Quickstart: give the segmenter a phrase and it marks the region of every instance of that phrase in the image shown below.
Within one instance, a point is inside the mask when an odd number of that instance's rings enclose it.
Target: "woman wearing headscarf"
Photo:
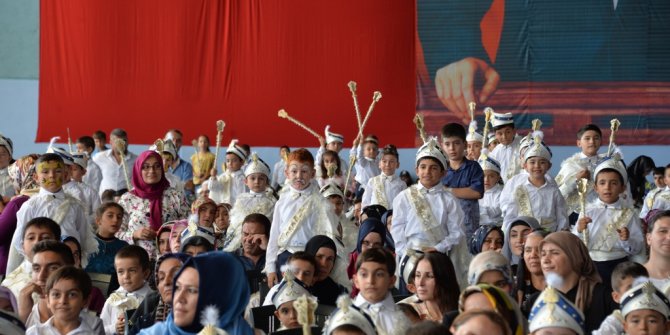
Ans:
[[[516,275],[516,293],[517,301],[520,305],[524,305],[527,300],[534,294],[541,292],[546,286],[544,275],[541,268],[540,251],[539,245],[547,234],[543,231],[532,231],[526,238],[523,251],[521,257],[523,261],[519,262]]]
[[[509,324],[512,334],[517,335],[521,335],[528,334],[527,330],[528,328],[527,322],[513,298],[505,291],[497,287],[486,284],[479,284],[467,287],[461,294],[459,300],[459,312],[463,313],[474,310],[490,310],[494,311],[503,317]]]
[[[469,242],[469,251],[473,256],[485,251],[496,251],[500,252],[504,244],[504,233],[500,227],[492,225],[481,225],[474,233]]]
[[[206,326],[212,326],[233,335],[250,335],[254,333],[252,329],[243,317],[244,312],[249,300],[249,288],[243,266],[232,254],[220,252],[208,252],[188,259],[175,276],[173,283],[174,291],[172,301],[172,310],[165,321],[158,323],[147,329],[142,330],[139,334],[152,335],[184,335],[197,334]],[[220,282],[222,278],[226,278],[225,283]],[[205,321],[205,326],[201,321]]]
[[[305,251],[316,258],[318,266],[313,285],[309,288],[312,294],[318,298],[319,303],[324,305],[335,306],[338,297],[342,294],[346,294],[348,291],[345,287],[339,284],[332,278],[337,272],[341,273],[347,267],[339,265],[344,261],[338,257],[336,243],[330,238],[323,235],[316,235],[308,241],[305,247]],[[336,270],[337,266],[341,268]]]
[[[626,168],[633,202],[633,205],[637,208],[641,208],[642,206],[647,189],[647,183],[646,176],[652,172],[656,165],[652,158],[642,155],[634,159]]]
[[[168,253],[159,257],[156,263],[154,274],[157,287],[157,291],[153,291],[148,295],[145,298],[132,316],[129,321],[129,335],[137,334],[142,329],[150,327],[156,323],[164,321],[171,311],[173,294],[174,289],[173,284],[173,277],[181,268],[184,262],[191,257],[180,253]]]
[[[349,258],[349,264],[347,268],[347,275],[350,280],[356,272],[355,266],[358,256],[365,250],[376,247],[384,248],[388,248],[389,244],[387,237],[387,229],[384,223],[380,219],[369,217],[361,223],[358,234],[356,250],[350,253]],[[359,290],[354,286],[352,289],[351,296],[354,297],[358,294]]]
[[[21,263],[22,257],[12,248],[10,248],[12,238],[17,225],[17,219],[16,214],[24,203],[33,195],[39,191],[39,186],[34,178],[35,174],[35,162],[40,156],[36,154],[32,154],[20,158],[7,168],[10,179],[15,189],[19,190],[19,194],[6,203],[0,215],[0,276],[10,272]],[[11,253],[15,254],[10,257]],[[9,266],[9,271],[6,270]]]
[[[591,258],[586,247],[578,237],[570,232],[563,231],[550,234],[540,243],[542,270],[547,281],[556,282],[553,287],[562,293],[582,311],[585,317],[585,332],[589,333],[598,328],[604,319],[613,311],[617,309],[617,305],[612,299],[610,292],[603,283]],[[536,293],[528,299],[527,303],[524,307],[524,312],[528,312],[540,294]]]
[[[517,266],[521,260],[521,255],[526,237],[533,231],[540,230],[541,228],[540,224],[535,218],[526,216],[520,216],[513,219],[507,227],[503,226],[504,232],[504,238],[503,253],[509,260],[514,274],[517,270]]]
[[[179,253],[181,249],[181,237],[183,232],[188,226],[188,220],[185,219],[183,220],[172,221],[172,227],[170,232],[169,239],[170,252],[175,253]]]
[[[124,240],[130,244],[136,244],[145,248],[151,257],[155,259],[157,252],[156,239],[156,233],[164,222],[186,218],[189,212],[188,206],[182,192],[170,187],[168,181],[165,177],[163,163],[160,155],[154,151],[149,150],[141,153],[135,161],[132,173],[132,183],[134,188],[122,196],[118,203],[125,209],[124,221],[117,235],[119,239]]]

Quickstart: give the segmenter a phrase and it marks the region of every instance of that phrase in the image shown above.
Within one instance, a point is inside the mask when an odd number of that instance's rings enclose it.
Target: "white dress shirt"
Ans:
[[[549,181],[539,187],[534,186],[526,177],[524,182],[519,185],[512,191],[511,195],[514,200],[510,202],[505,213],[503,223],[503,231],[508,231],[510,225],[517,216],[531,216],[538,220],[541,226],[548,231],[553,232],[561,230],[567,230],[569,226],[565,201],[557,186]],[[530,206],[530,213],[526,212],[516,195],[520,188],[527,193]]]
[[[500,163],[501,170],[500,174],[504,182],[520,172],[521,168],[518,161],[521,137],[516,135],[513,141],[509,145],[498,144],[490,154],[489,156]]]
[[[370,179],[365,187],[365,190],[362,199],[361,208],[364,208],[370,205],[382,205],[388,210],[393,209],[393,201],[397,195],[407,188],[407,184],[398,177],[394,175],[388,176],[382,173]],[[380,195],[384,197],[381,200],[379,197]],[[381,187],[383,185],[383,192],[381,192]]]
[[[434,247],[438,251],[446,254],[448,252],[465,237],[463,222],[464,214],[456,198],[441,183],[429,189],[418,183],[403,191],[394,199],[393,205],[394,209],[391,232],[395,242],[396,252],[400,260],[405,254],[407,249],[421,250],[426,247]],[[433,229],[433,233],[440,235],[434,235],[426,231],[412,202],[410,193],[413,188],[422,193],[440,229]]]
[[[494,225],[499,227],[502,226],[503,220],[502,211],[500,205],[500,196],[502,192],[503,186],[497,183],[496,185],[485,191],[483,198],[478,200],[479,204],[480,217],[479,224],[482,225]]]
[[[228,171],[224,172],[215,178],[211,177],[209,181],[210,198],[218,204],[222,203],[226,203],[233,205],[238,195],[248,191],[244,182],[245,179],[243,170],[242,169],[232,172]]]
[[[89,222],[94,224],[94,219],[96,211],[100,206],[101,202],[99,194],[90,186],[82,182],[71,181],[63,185],[63,189],[65,193],[70,195],[78,200],[83,204],[86,214],[90,218]]]
[[[122,163],[116,161],[112,153],[111,148],[93,157],[93,160],[101,170],[102,178],[99,189],[100,196],[105,190],[110,189],[117,191],[123,189],[127,189],[128,187],[124,176],[125,172]],[[124,157],[127,170],[127,175],[129,182],[132,178],[132,172],[137,155],[129,151],[127,151]]]
[[[665,210],[670,209],[670,186],[667,186],[661,189],[657,189],[650,191],[644,199],[643,206],[639,214],[639,218],[644,219],[651,210],[656,209]]]
[[[89,159],[87,165],[86,172],[82,179],[84,183],[88,184],[90,186],[100,195],[100,189],[102,178],[102,173],[100,167],[92,160],[94,159]]]
[[[18,300],[20,291],[31,281],[32,265],[29,261],[23,259],[23,262],[15,269],[8,274],[0,285],[10,289]]]
[[[624,207],[621,199],[612,204],[607,204],[598,199],[588,204],[586,208],[586,217],[591,218],[592,222],[587,225],[587,229],[589,233],[589,238],[587,247],[591,256],[594,261],[609,261],[635,255],[641,252],[645,242],[636,210],[631,207]],[[621,241],[617,229],[626,227],[629,232],[629,237],[627,241]],[[583,233],[578,233],[576,224],[572,229],[573,233],[583,239]]]
[[[126,311],[118,306],[115,306],[110,302],[111,294],[104,305],[99,318],[102,320],[104,326],[104,330],[107,335],[112,335],[116,333],[116,324],[119,314]],[[139,306],[145,297],[152,291],[147,282],[141,288],[135,291],[131,292],[126,291],[123,287],[119,287],[113,294],[118,294],[128,298],[137,300],[137,306]]]
[[[282,159],[279,160],[279,161],[275,163],[273,169],[271,177],[271,187],[276,190],[277,190],[279,186],[283,187],[286,180],[285,170],[286,166],[286,162]]]
[[[577,189],[577,180],[576,175],[582,171],[587,170],[589,173],[589,185],[588,189],[587,202],[595,201],[598,197],[593,188],[594,171],[599,161],[605,155],[597,155],[589,157],[582,152],[578,152],[561,163],[561,168],[555,179],[566,202],[569,213],[579,213],[581,209],[579,195]]]
[[[293,253],[297,251],[303,251],[306,244],[311,238],[317,235],[326,235],[334,240],[336,235],[336,229],[337,219],[331,204],[328,200],[322,197],[318,189],[313,183],[304,190],[297,190],[289,186],[289,190],[281,195],[275,206],[266,255],[265,273],[277,272],[276,261],[279,254],[285,251]],[[296,214],[302,207],[312,204],[307,213],[285,245],[280,245],[279,237],[283,232],[287,230],[295,214]]]
[[[91,315],[83,310],[80,314],[80,326],[77,328],[67,333],[67,335],[103,335],[105,334],[102,322],[97,316]],[[26,335],[61,335],[61,333],[54,327],[53,322],[54,317],[52,315],[44,324],[37,323],[27,327]],[[35,305],[33,312],[37,306]]]
[[[375,326],[378,334],[382,335],[399,334],[404,334],[409,324],[409,321],[405,315],[397,306],[394,302],[392,295],[389,292],[382,301],[374,303],[368,302],[359,292],[354,301],[354,305],[358,307],[369,315]]]
[[[514,191],[518,186],[527,182],[528,180],[528,174],[524,169],[521,172],[508,180],[504,185],[499,198],[500,203],[499,204],[503,217],[505,216],[508,207],[511,203],[515,202],[514,195]],[[553,177],[548,174],[545,174],[545,178],[546,182],[550,185],[557,186],[557,185]]]
[[[381,169],[379,167],[380,157],[379,155],[373,159],[367,158],[364,154],[363,145],[359,145],[352,149],[351,154],[356,156],[355,171],[356,169],[355,180],[362,185],[366,185],[369,179],[373,178],[381,173]]]

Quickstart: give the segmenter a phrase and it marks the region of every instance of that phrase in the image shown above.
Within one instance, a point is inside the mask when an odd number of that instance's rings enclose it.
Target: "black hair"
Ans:
[[[593,131],[597,133],[601,138],[602,136],[602,132],[600,128],[597,125],[593,124],[588,124],[583,126],[578,130],[577,135],[577,139],[581,139],[581,138],[585,132],[589,131]]]
[[[133,258],[137,259],[141,266],[142,270],[151,270],[149,256],[146,250],[142,247],[135,245],[129,245],[120,249],[116,254],[114,259],[127,258]]]
[[[632,278],[643,277],[648,277],[649,275],[647,269],[642,265],[638,263],[630,261],[628,261],[617,264],[612,273],[611,278],[611,283],[613,290],[617,291],[623,280],[628,277],[634,277]]]
[[[61,241],[67,245],[66,242],[72,242],[76,245],[79,252],[79,254],[78,256],[80,263],[82,259],[82,250],[80,242],[75,237],[71,236],[68,236]],[[73,253],[73,257],[75,256]]]
[[[43,240],[34,245],[32,249],[33,255],[33,259],[36,254],[49,251],[58,254],[66,265],[74,265],[75,261],[71,249],[67,245],[62,242],[54,240]]]
[[[37,165],[43,162],[47,162],[54,161],[59,162],[64,165],[64,161],[62,157],[55,153],[46,153],[41,155],[40,155],[36,162],[35,161],[35,165]]]
[[[505,124],[497,126],[495,126],[492,128],[493,132],[504,129],[504,128],[508,128],[515,129],[514,123],[508,123],[510,124]]]
[[[46,282],[46,290],[48,293],[59,280],[72,280],[77,288],[82,292],[82,296],[85,300],[90,296],[92,289],[92,282],[90,277],[87,272],[82,269],[75,267],[71,265],[67,265],[59,268],[50,274]]]
[[[390,155],[395,156],[396,159],[399,159],[399,154],[396,146],[392,144],[387,144],[382,150],[382,157],[386,155]]]
[[[427,160],[425,159],[431,160],[439,165],[442,169],[443,172],[444,170],[445,172],[446,168],[441,161],[437,159],[437,158],[429,156],[425,156],[425,157],[420,158],[417,162],[416,166],[418,167],[420,164],[422,160]]]
[[[457,278],[453,264],[451,260],[447,255],[440,253],[425,253],[419,258],[412,272],[416,272],[419,264],[423,259],[430,263],[435,281],[435,293],[440,309],[444,311],[450,311],[458,309],[458,306],[460,290],[457,280]]]
[[[262,214],[258,213],[253,213],[246,216],[243,221],[243,224],[248,222],[251,223],[256,223],[262,225],[264,229],[264,235],[268,236],[269,238],[271,226],[271,222],[268,217]]]
[[[318,268],[318,264],[314,255],[311,254],[304,251],[298,251],[289,256],[286,262],[286,264],[288,264],[295,260],[300,260],[308,262],[315,268],[315,274]]]
[[[59,225],[53,220],[47,217],[35,217],[27,222],[24,228],[23,233],[24,238],[29,227],[48,228],[52,233],[56,239],[60,239],[61,233],[61,229]]]
[[[341,160],[337,152],[331,150],[327,150],[322,154],[321,158],[322,157],[319,168],[320,169],[322,178],[327,178],[328,176],[328,171],[326,167],[325,166],[325,162],[324,157],[327,155],[334,157],[335,158],[337,167],[335,171],[335,175],[341,176],[342,175],[341,166]]]
[[[285,145],[283,145],[280,147],[280,151],[282,149],[286,149],[290,154],[290,150],[291,151],[289,146]]]
[[[113,135],[118,138],[123,139],[127,141],[128,138],[127,133],[124,129],[120,128],[115,128],[115,129],[111,131],[110,135]]]
[[[185,253],[188,247],[204,247],[206,252],[213,251],[214,249],[214,245],[202,236],[196,236],[192,236],[185,239],[182,243],[180,248],[180,252]]]
[[[92,134],[92,138],[104,141],[106,141],[106,133],[101,130],[97,130]]]
[[[123,215],[125,212],[123,207],[117,203],[112,201],[110,202],[103,202],[100,206],[96,211],[95,215],[97,220],[101,219],[105,212],[110,208],[115,208],[120,210]],[[112,200],[114,195],[112,193]],[[104,192],[107,192],[111,190],[108,190]]]
[[[656,166],[652,158],[642,155],[634,159],[626,168],[632,196],[635,206],[641,206],[644,200],[646,189],[646,175],[653,170]]]
[[[612,172],[617,174],[621,183],[621,185],[625,185],[625,181],[623,176],[620,172],[615,169],[611,168],[604,168],[599,171],[597,175],[596,173],[595,179],[596,183],[597,183],[599,175],[604,172]]]
[[[356,262],[356,271],[358,271],[363,263],[368,262],[372,262],[381,264],[385,265],[390,276],[394,276],[396,268],[396,264],[394,256],[389,251],[384,248],[372,248],[363,252],[358,258]]]
[[[95,142],[92,136],[82,136],[77,139],[77,143],[81,143],[82,144],[88,149],[94,149],[95,147]]]
[[[420,335],[439,335],[448,334],[449,330],[446,326],[442,324],[437,322],[424,320],[410,326],[407,330],[407,334]]]
[[[653,171],[653,175],[664,175],[667,167],[655,167]]]
[[[453,137],[457,137],[461,139],[465,142],[466,140],[466,130],[464,126],[458,123],[449,123],[444,125],[441,129],[441,133],[443,140],[444,138]]]
[[[648,227],[647,231],[648,233],[652,233],[656,222],[657,221],[663,218],[670,218],[670,210],[661,210],[657,212],[656,212],[651,218],[648,223]]]

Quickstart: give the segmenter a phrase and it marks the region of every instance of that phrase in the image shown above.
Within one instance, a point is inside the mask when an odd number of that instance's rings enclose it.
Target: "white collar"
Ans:
[[[374,303],[372,303],[368,301],[364,298],[360,292],[359,293],[355,299],[355,305],[356,305],[362,308],[368,308],[373,306],[382,309],[386,307],[393,306],[395,305],[393,299],[392,295],[388,292],[384,299],[378,302]]]
[[[440,182],[436,185],[430,188],[425,187],[425,186],[419,182],[416,184],[419,191],[421,191],[425,190],[424,192],[432,194],[432,193],[436,193],[444,191],[445,189],[444,185]]]
[[[47,196],[52,196],[55,198],[62,199],[65,197],[65,193],[63,191],[62,186],[60,190],[55,193],[50,192],[41,187],[38,193],[38,195],[42,196],[46,195]]]
[[[621,209],[623,208],[623,204],[620,197],[614,203],[610,204],[604,203],[599,197],[596,201],[596,203],[597,207],[602,208],[609,209],[607,208],[617,209]]]

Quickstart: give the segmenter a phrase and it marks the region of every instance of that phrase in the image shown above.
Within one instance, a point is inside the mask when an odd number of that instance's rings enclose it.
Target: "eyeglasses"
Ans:
[[[141,169],[144,171],[152,170],[157,171],[163,170],[162,169],[162,165],[158,164],[154,164],[156,165],[142,165]]]

